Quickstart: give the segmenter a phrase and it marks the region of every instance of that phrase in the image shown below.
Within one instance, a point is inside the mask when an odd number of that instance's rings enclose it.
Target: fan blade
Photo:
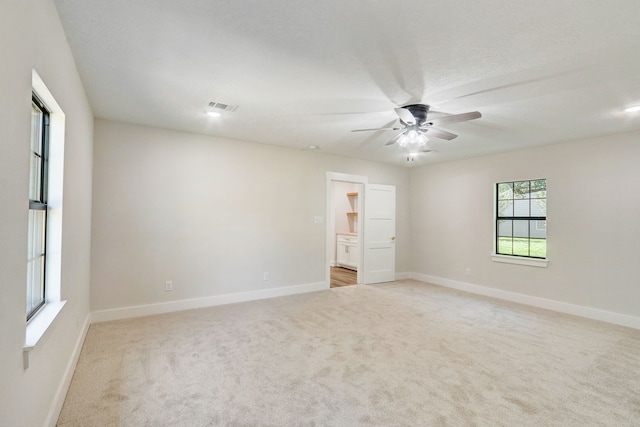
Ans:
[[[404,133],[403,131],[402,133],[401,133],[397,135],[391,140],[385,144],[385,146],[389,146],[395,144]]]
[[[391,130],[396,131],[394,130],[399,130],[402,128],[374,128],[370,129],[363,129],[351,130],[351,132],[355,132],[374,131],[387,131]]]
[[[428,120],[426,124],[435,125],[453,123],[471,120],[476,119],[482,117],[481,113],[477,111],[473,111],[475,112],[471,112],[454,115],[438,118],[432,120]]]
[[[408,109],[404,108],[395,108],[394,110],[398,116],[401,120],[403,122],[409,125],[414,125],[416,122],[415,118],[411,112]]]
[[[421,149],[420,152],[423,153],[432,153],[436,152],[435,150],[427,149]]]
[[[433,128],[427,128],[425,131],[429,137],[433,137],[446,140],[451,140],[457,137],[458,135],[439,129]]]

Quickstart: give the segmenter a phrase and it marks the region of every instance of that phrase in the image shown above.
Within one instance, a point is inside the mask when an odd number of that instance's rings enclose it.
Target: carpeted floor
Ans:
[[[640,331],[484,298],[412,281],[402,281],[384,285],[343,287],[315,293],[91,325],[57,426],[552,426],[640,426]]]

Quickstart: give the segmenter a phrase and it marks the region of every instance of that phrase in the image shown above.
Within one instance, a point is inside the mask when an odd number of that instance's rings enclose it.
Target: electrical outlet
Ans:
[[[465,271],[465,275],[467,276],[471,276],[471,268],[466,268]]]
[[[165,291],[172,291],[173,289],[173,282],[171,281],[166,281],[165,284]]]
[[[269,279],[269,274],[268,272],[264,272],[263,279],[264,281],[268,281]]]

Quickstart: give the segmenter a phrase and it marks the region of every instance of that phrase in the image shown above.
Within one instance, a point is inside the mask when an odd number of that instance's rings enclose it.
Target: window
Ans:
[[[49,129],[49,112],[34,93],[32,100],[31,131],[31,157],[30,164],[28,240],[27,277],[27,296],[26,315],[28,320],[45,304],[45,276],[46,254],[47,216],[48,139]]]
[[[26,370],[29,366],[29,355],[53,324],[65,306],[67,301],[61,300],[61,272],[64,156],[65,128],[65,114],[36,71],[32,69],[32,126],[30,150],[31,154],[29,197],[28,269],[27,270],[25,343],[23,347],[23,363]]]
[[[545,259],[547,250],[546,237],[546,179],[506,182],[496,184],[496,254],[514,256]]]

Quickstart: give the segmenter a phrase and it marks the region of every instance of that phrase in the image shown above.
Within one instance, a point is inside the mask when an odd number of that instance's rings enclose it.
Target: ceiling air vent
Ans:
[[[209,103],[209,107],[219,110],[234,112],[238,109],[238,105],[231,105],[218,102],[213,102],[213,101]]]

